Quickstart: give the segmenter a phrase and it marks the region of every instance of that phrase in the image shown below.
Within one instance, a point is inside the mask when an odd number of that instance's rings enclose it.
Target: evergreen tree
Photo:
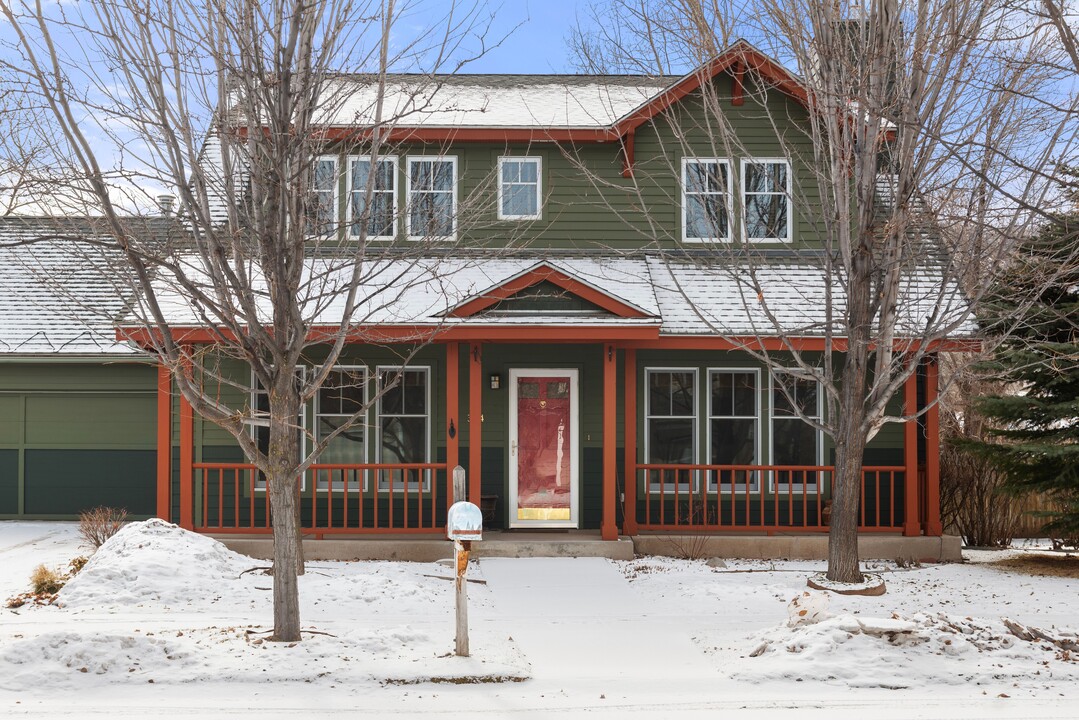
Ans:
[[[1012,394],[983,397],[977,404],[979,411],[994,424],[1001,443],[974,443],[971,449],[987,457],[1006,474],[1006,489],[1018,493],[1043,493],[1053,500],[1056,507],[1048,512],[1046,530],[1059,537],[1079,537],[1079,264],[1076,249],[1079,244],[1079,212],[1057,218],[1021,248],[1014,270],[1008,274],[1008,281],[997,288],[988,318],[990,331],[1007,335],[985,368],[995,379],[1006,382]]]

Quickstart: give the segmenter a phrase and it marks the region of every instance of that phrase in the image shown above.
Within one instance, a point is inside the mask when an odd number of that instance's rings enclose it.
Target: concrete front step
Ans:
[[[817,560],[827,558],[827,536],[818,534],[794,535],[690,535],[650,534],[605,541],[596,533],[574,532],[569,533],[511,532],[488,531],[484,535],[485,540],[473,544],[473,557],[599,557],[626,561],[638,555]],[[386,560],[432,562],[452,556],[451,542],[436,536],[358,536],[337,536],[322,540],[308,539],[303,542],[307,560]],[[930,537],[907,537],[899,535],[865,535],[859,539],[859,554],[862,559],[894,559],[936,562],[961,561],[961,540],[956,536]],[[228,535],[217,538],[234,551],[259,559],[271,559],[273,550],[272,539],[266,536],[250,537]]]
[[[621,560],[634,559],[634,547],[631,539],[625,537],[612,541],[603,541],[598,534],[574,533],[517,533],[485,532],[483,541],[473,543],[473,557],[600,557]],[[304,551],[306,560],[387,560],[429,562],[452,556],[454,547],[451,542],[440,537],[368,536],[337,536],[321,540],[304,539]],[[229,535],[216,537],[233,551],[260,559],[271,559],[273,550],[272,540],[267,537],[238,537]]]

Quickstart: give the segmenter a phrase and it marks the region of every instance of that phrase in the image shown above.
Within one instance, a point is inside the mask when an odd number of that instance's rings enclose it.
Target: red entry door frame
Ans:
[[[579,458],[580,452],[579,373],[578,369],[510,368],[509,376],[509,527],[514,528],[579,528]]]

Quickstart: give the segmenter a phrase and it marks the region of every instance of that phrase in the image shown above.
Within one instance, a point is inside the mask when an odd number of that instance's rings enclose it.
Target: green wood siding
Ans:
[[[743,106],[730,104],[731,75],[723,73],[714,80],[719,104],[704,100],[697,91],[636,130],[634,174],[625,179],[620,142],[588,143],[573,146],[550,143],[460,143],[444,145],[406,144],[393,150],[399,161],[397,190],[400,212],[406,207],[405,177],[409,155],[442,155],[456,157],[458,165],[458,237],[465,245],[499,247],[509,245],[568,250],[593,250],[600,247],[622,252],[642,248],[681,246],[681,165],[683,157],[722,157],[731,159],[735,228],[739,230],[740,161],[744,158],[787,158],[791,161],[794,195],[792,232],[794,244],[812,245],[816,242],[815,211],[820,197],[811,168],[814,148],[807,132],[806,109],[778,90],[759,94],[749,81]],[[542,216],[535,220],[497,220],[498,170],[499,156],[539,157],[542,161]],[[347,201],[347,161],[341,163],[340,212],[343,219]],[[327,151],[345,156],[364,152],[352,145],[335,145]],[[404,219],[399,217],[398,236],[404,236]]]

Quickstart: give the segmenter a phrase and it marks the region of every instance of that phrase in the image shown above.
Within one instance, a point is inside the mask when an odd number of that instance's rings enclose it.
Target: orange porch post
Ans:
[[[171,523],[170,507],[171,493],[171,390],[171,375],[167,367],[162,364],[157,367],[157,467],[156,516]]]
[[[917,435],[919,429],[917,418],[911,418],[904,423],[904,454],[905,458],[904,487],[905,495],[904,528],[903,535],[908,536],[916,536],[921,534],[921,527],[919,515],[919,495]],[[907,415],[912,415],[917,412],[917,369],[913,369],[904,386],[904,410]]]
[[[193,430],[194,424],[193,409],[190,403],[181,393],[179,398],[180,404],[180,526],[187,529],[194,529],[193,512],[193,471],[194,435]],[[185,367],[184,373],[190,375],[190,367]]]
[[[453,482],[452,478],[453,470],[459,463],[459,373],[459,351],[458,344],[451,342],[446,345],[446,452],[447,474],[446,479],[447,497],[451,503],[457,500],[452,494]]]
[[[925,492],[926,510],[926,523],[925,534],[929,536],[938,536],[943,535],[940,512],[940,436],[939,427],[938,396],[939,368],[938,359],[935,355],[930,357],[926,365],[926,460],[925,464],[926,478]]]
[[[624,517],[623,532],[627,535],[636,535],[638,531],[636,514],[637,498],[637,475],[635,468],[637,460],[636,437],[637,390],[636,385],[636,350],[626,348],[624,360]]]
[[[470,345],[469,378],[469,427],[470,431],[469,444],[468,498],[470,502],[480,506],[481,484],[482,426],[482,347],[479,343]]]
[[[618,540],[618,529],[616,521],[617,486],[616,479],[616,458],[617,442],[616,431],[617,353],[613,345],[608,344],[604,346],[603,407],[603,449],[602,512],[601,535],[604,540]]]

